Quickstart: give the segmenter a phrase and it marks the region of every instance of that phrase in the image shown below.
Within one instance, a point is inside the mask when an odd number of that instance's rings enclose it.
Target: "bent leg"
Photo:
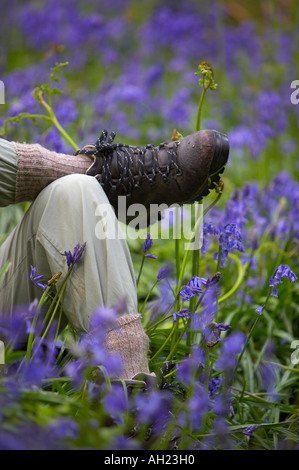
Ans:
[[[67,271],[66,258],[60,254],[66,251],[72,251],[77,244],[87,242],[84,256],[75,267],[69,280],[66,292],[64,307],[68,317],[79,334],[88,329],[90,315],[96,307],[101,305],[114,306],[119,300],[126,299],[127,305],[127,314],[119,318],[118,327],[107,334],[107,350],[117,352],[123,357],[125,367],[121,378],[130,378],[139,372],[148,372],[147,356],[148,346],[148,339],[142,327],[140,317],[137,311],[137,301],[135,275],[128,247],[124,238],[110,236],[120,230],[113,210],[105,194],[95,178],[78,174],[73,174],[66,176],[59,174],[57,179],[51,183],[48,178],[42,181],[40,187],[44,187],[13,232],[0,248],[0,267],[10,260],[12,266],[6,274],[0,287],[0,311],[12,313],[15,306],[30,302],[41,295],[41,291],[29,280],[31,265],[47,280],[60,271],[65,275]],[[16,172],[19,166],[18,157],[11,143],[1,140],[0,145],[0,207],[16,202]],[[31,200],[26,191],[22,200]],[[61,168],[65,168],[63,160]],[[30,181],[27,177],[27,187]]]
[[[65,302],[66,312],[78,332],[87,331],[90,313],[99,305],[113,306],[118,301],[126,297],[127,305],[127,313],[137,313],[137,297],[134,271],[128,247],[125,238],[110,238],[118,224],[114,212],[98,182],[94,178],[83,175],[70,175],[57,180],[45,188],[38,196],[14,231],[0,248],[0,264],[3,265],[5,261],[10,260],[12,265],[3,282],[0,291],[0,309],[10,312],[15,305],[29,302],[42,293],[33,284],[29,278],[31,265],[36,267],[38,274],[43,274],[46,280],[61,270],[64,276],[67,271],[66,259],[61,253],[73,250],[78,243],[87,242],[84,256],[74,269],[67,288]]]

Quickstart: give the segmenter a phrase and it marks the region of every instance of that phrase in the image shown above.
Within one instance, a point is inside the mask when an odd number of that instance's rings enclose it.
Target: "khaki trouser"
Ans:
[[[113,210],[104,192],[95,178],[75,173],[58,179],[42,190],[20,222],[0,248],[0,268],[9,260],[12,264],[0,287],[0,311],[11,313],[16,305],[28,303],[39,297],[42,292],[30,279],[31,266],[36,267],[38,275],[43,274],[46,281],[59,271],[65,275],[67,271],[66,258],[60,253],[73,250],[78,243],[86,242],[86,249],[83,257],[75,267],[68,283],[64,305],[65,310],[74,327],[79,333],[87,330],[91,313],[100,305],[112,306],[125,297],[127,304],[127,314],[137,314],[137,301],[135,276],[131,258],[125,238],[111,238],[100,232],[102,225],[97,223],[104,214],[107,232],[118,223]],[[13,145],[0,138],[0,206],[3,207],[14,203],[18,158]]]

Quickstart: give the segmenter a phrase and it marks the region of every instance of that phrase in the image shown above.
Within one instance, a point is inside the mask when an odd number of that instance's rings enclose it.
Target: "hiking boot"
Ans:
[[[110,134],[104,130],[95,145],[87,145],[75,154],[93,156],[94,161],[87,171],[87,175],[94,176],[102,186],[117,215],[119,211],[118,196],[125,196],[126,206],[127,208],[133,204],[142,204],[148,211],[153,204],[157,205],[164,204],[168,206],[175,204],[180,205],[200,200],[210,192],[218,182],[227,162],[229,153],[229,145],[227,137],[223,134],[214,130],[202,130],[194,133],[180,140],[165,142],[156,147],[150,144],[142,147],[113,143],[115,136],[114,131]]]

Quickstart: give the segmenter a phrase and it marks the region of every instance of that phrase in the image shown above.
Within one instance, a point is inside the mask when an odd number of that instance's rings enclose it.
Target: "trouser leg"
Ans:
[[[98,182],[94,178],[84,175],[70,175],[54,181],[42,191],[26,213],[19,224],[0,249],[1,265],[8,259],[13,263],[5,278],[0,291],[0,308],[6,311],[11,311],[15,305],[32,301],[38,293],[29,277],[31,265],[36,267],[39,274],[43,274],[45,279],[50,279],[56,272],[62,272],[64,277],[67,271],[66,258],[60,254],[65,251],[73,251],[76,244],[86,242],[86,248],[84,257],[73,270],[66,293],[65,302],[68,316],[78,331],[87,331],[90,313],[99,305],[112,306],[122,298],[126,298],[128,313],[137,313],[136,287],[134,271],[126,240],[119,237],[110,238],[110,234],[116,233],[117,222],[114,212]],[[107,229],[107,237],[103,230]]]
[[[13,144],[3,139],[0,139],[0,207],[4,207],[14,203],[15,201],[16,183],[16,179],[18,167],[18,157],[15,148]]]
[[[11,235],[0,248],[0,266],[9,260],[12,264],[0,288],[0,309],[7,312],[12,312],[15,305],[30,302],[41,293],[29,278],[31,265],[36,267],[38,274],[43,274],[46,280],[59,271],[66,275],[67,268],[65,257],[60,254],[66,251],[72,251],[76,244],[86,242],[86,248],[84,256],[75,267],[68,284],[64,304],[67,315],[76,330],[80,333],[87,330],[90,316],[94,309],[101,305],[112,306],[125,297],[127,304],[127,315],[121,318],[119,324],[124,334],[109,332],[108,349],[122,352],[126,365],[123,378],[127,378],[141,371],[148,372],[146,357],[148,340],[141,326],[140,317],[137,313],[137,300],[134,270],[126,240],[120,237],[112,237],[108,235],[116,233],[117,220],[105,194],[96,180],[90,176],[76,174],[59,178],[42,190]]]

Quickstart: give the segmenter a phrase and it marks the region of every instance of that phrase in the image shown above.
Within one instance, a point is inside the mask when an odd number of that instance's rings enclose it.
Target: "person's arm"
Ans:
[[[14,203],[15,198],[16,182],[16,178],[18,166],[18,159],[16,151],[14,145],[10,142],[0,138],[0,207],[4,207]]]

